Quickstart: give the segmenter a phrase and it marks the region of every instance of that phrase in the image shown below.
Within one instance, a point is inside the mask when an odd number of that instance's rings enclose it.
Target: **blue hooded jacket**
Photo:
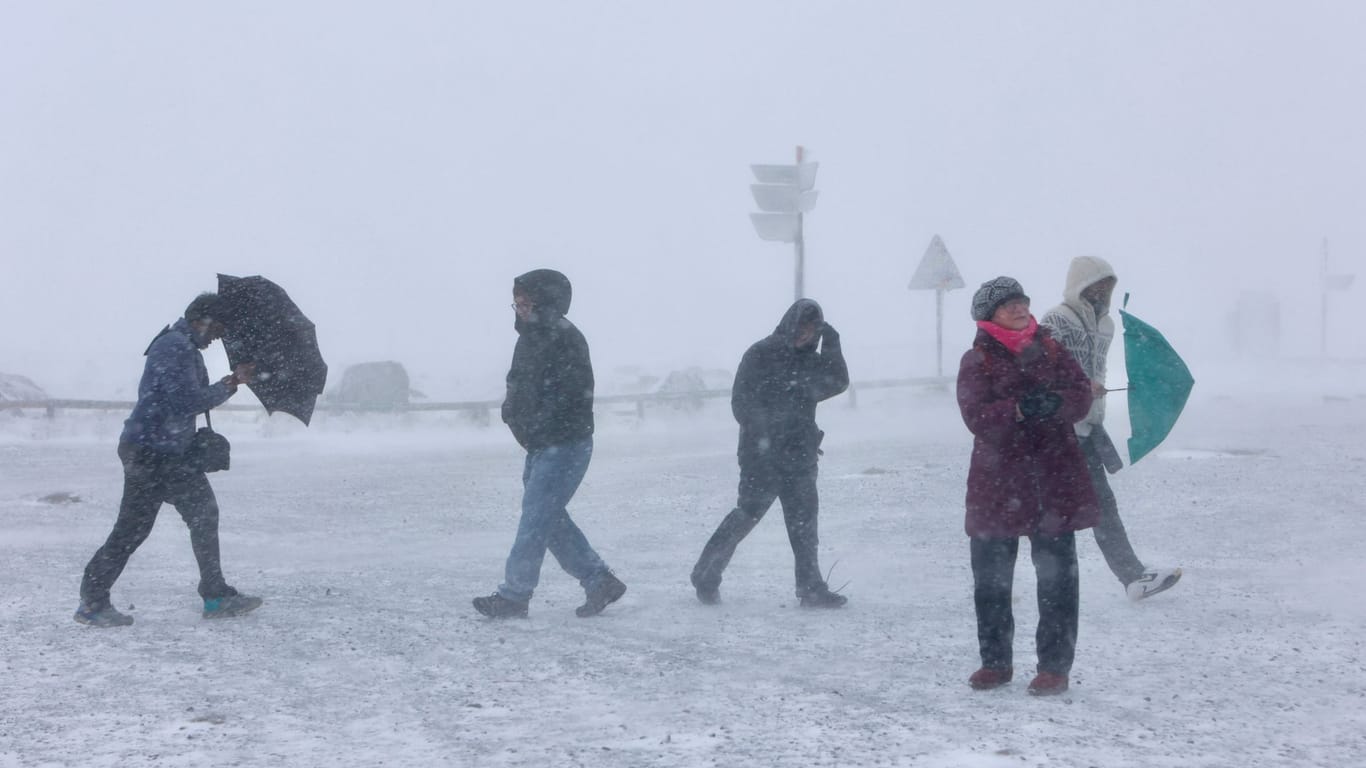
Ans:
[[[222,404],[234,394],[222,381],[210,385],[206,367],[189,322],[183,318],[162,331],[153,341],[146,351],[147,360],[139,386],[138,400],[125,424],[119,441],[150,448],[162,453],[181,454],[188,448],[194,432],[196,416]]]

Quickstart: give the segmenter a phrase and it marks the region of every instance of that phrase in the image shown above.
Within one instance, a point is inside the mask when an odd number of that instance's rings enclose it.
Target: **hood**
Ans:
[[[796,301],[787,309],[773,334],[779,337],[789,346],[795,346],[799,326],[804,322],[814,321],[818,326],[823,323],[823,312],[820,306],[815,300],[804,298]]]
[[[1087,308],[1096,310],[1081,298],[1081,293],[1090,286],[1106,278],[1117,278],[1114,269],[1106,260],[1096,256],[1079,256],[1072,260],[1069,267],[1064,294],[1064,302],[1076,309]],[[1105,306],[1094,313],[1098,316],[1104,316],[1110,307]]]
[[[149,355],[152,347],[158,339],[170,333],[177,333],[183,335],[188,339],[199,349],[205,349],[211,342],[195,332],[186,319],[180,318],[172,324],[165,327],[153,338],[144,352],[144,356]]]
[[[549,269],[536,269],[514,278],[514,292],[525,293],[537,307],[532,322],[536,324],[548,324],[568,314],[572,298],[572,288],[569,280],[563,273]]]

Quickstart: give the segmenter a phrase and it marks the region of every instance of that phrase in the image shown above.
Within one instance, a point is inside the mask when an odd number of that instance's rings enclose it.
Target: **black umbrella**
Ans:
[[[309,423],[318,397],[324,390],[327,368],[318,348],[314,324],[306,318],[281,287],[261,276],[238,277],[218,274],[218,291],[221,301],[217,318],[224,326],[223,342],[230,364],[255,363],[255,376],[248,386],[269,412],[282,411],[298,418],[305,424]]]

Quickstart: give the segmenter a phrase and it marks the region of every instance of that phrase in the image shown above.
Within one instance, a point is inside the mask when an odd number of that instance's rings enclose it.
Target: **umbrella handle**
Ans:
[[[1127,391],[1129,387],[1125,387],[1117,388],[1108,388],[1103,391],[1110,392]]]

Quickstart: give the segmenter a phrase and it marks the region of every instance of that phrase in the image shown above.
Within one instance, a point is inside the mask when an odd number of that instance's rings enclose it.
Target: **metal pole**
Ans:
[[[943,374],[942,364],[943,332],[943,306],[944,290],[941,288],[936,288],[936,329],[937,351],[936,361],[937,365],[937,375],[942,378]]]
[[[1325,237],[1322,242],[1322,249],[1320,279],[1321,297],[1321,359],[1326,360],[1327,356],[1328,299],[1328,247],[1327,240]]]
[[[795,294],[794,301],[804,298],[804,231],[803,214],[799,211],[797,215],[797,231],[794,243],[795,253]],[[802,163],[804,151],[802,146],[798,145],[796,149],[796,164],[799,170]]]

